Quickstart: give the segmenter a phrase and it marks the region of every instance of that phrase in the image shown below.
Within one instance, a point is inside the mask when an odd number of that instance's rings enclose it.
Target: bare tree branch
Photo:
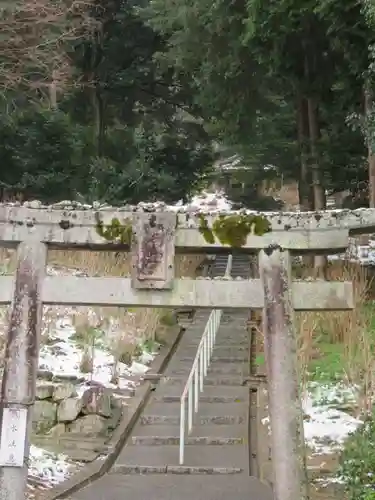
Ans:
[[[39,87],[52,84],[58,89],[62,88],[72,77],[71,64],[66,50],[67,44],[72,43],[84,37],[94,29],[94,19],[90,16],[91,0],[16,0],[14,3],[0,9],[0,88],[4,89],[25,84],[32,87]]]

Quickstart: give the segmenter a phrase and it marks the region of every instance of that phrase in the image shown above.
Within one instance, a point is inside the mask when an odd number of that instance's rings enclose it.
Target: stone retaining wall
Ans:
[[[122,403],[113,396],[112,391],[101,386],[92,386],[85,390],[83,395],[79,396],[75,385],[70,382],[53,383],[53,382],[44,381],[37,384],[35,404],[33,410],[33,434],[49,434],[51,438],[60,436],[67,433],[85,436],[109,436],[119,422],[122,412]]]

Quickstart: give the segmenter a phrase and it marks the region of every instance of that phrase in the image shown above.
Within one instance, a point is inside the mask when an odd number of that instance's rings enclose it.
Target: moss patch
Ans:
[[[213,224],[212,228],[210,228],[207,221],[202,214],[199,217],[199,230],[207,243],[214,244],[217,239],[221,244],[239,248],[245,245],[249,234],[253,234],[259,236],[271,231],[271,223],[264,216],[258,215],[234,214],[236,215],[225,216],[223,215],[218,217]]]
[[[95,214],[96,222],[96,231],[100,236],[108,241],[114,242],[118,242],[122,244],[130,245],[132,238],[132,222],[128,217],[122,222],[118,219],[114,217],[109,225],[104,225],[100,219],[98,213]]]

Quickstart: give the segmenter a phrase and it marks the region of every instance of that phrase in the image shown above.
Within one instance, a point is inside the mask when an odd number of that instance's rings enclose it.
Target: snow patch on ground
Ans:
[[[344,411],[338,408],[345,403],[355,405],[355,397],[354,390],[346,387],[341,383],[334,385],[323,385],[314,383],[309,385],[308,389],[304,395],[302,402],[304,417],[304,431],[306,443],[313,454],[331,454],[336,452],[341,449],[345,441],[363,422]],[[263,424],[269,426],[269,417],[263,418]]]
[[[42,481],[45,486],[51,486],[64,480],[71,474],[72,464],[68,458],[63,455],[53,454],[32,445],[30,451],[29,476],[30,478],[34,478]]]
[[[125,389],[134,387],[134,381],[129,378],[135,375],[143,376],[148,370],[147,365],[153,360],[156,353],[151,353],[144,351],[138,360],[134,360],[131,366],[119,362],[117,365],[117,373],[119,377],[119,381],[116,385],[111,382],[115,362],[113,356],[106,347],[105,342],[108,338],[104,332],[104,339],[96,340],[95,344],[90,349],[93,360],[93,371],[90,373],[82,373],[80,366],[84,349],[78,343],[73,340],[76,330],[73,324],[72,316],[67,315],[57,321],[56,328],[49,336],[49,343],[42,346],[40,351],[39,366],[40,369],[49,371],[58,376],[77,378],[79,380],[91,381],[92,380],[105,386],[104,387]]]
[[[310,418],[304,423],[305,439],[310,448],[317,453],[331,453],[340,449],[350,433],[354,432],[362,422],[341,411],[329,408],[314,408],[309,401],[305,408],[307,414]]]

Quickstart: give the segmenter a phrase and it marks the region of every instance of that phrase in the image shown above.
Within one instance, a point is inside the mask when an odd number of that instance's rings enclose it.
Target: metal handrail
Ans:
[[[184,454],[186,431],[186,414],[186,398],[187,400],[187,433],[190,434],[193,426],[193,410],[197,414],[199,403],[199,393],[203,391],[204,379],[207,373],[216,339],[217,332],[219,328],[223,311],[218,309],[213,309],[206,324],[203,334],[198,346],[196,355],[193,362],[191,370],[188,377],[180,399],[180,429],[179,452],[179,464],[183,466],[184,460]],[[232,265],[232,255],[229,255],[225,272],[225,276],[230,276]]]

